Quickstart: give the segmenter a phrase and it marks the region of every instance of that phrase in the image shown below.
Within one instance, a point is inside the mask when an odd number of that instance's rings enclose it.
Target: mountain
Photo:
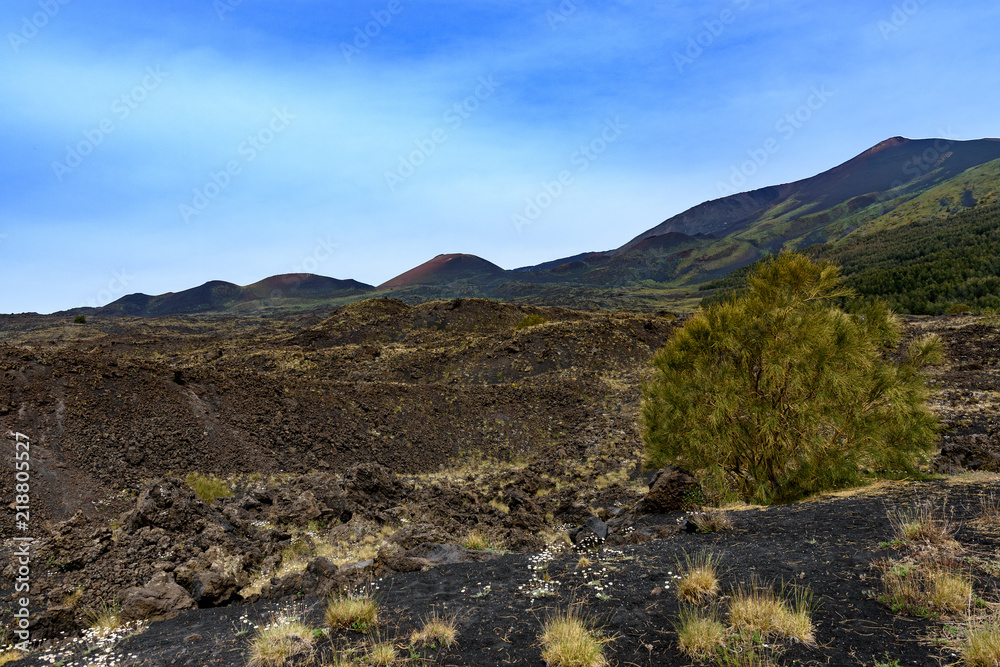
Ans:
[[[96,312],[113,314],[148,315],[227,311],[250,312],[336,306],[377,294],[411,303],[461,297],[480,297],[537,305],[554,305],[580,308],[693,309],[704,294],[703,285],[718,289],[732,272],[780,250],[862,248],[874,234],[882,246],[893,246],[893,238],[915,239],[921,235],[908,228],[931,221],[947,221],[965,211],[984,209],[1000,201],[1000,139],[958,140],[889,138],[838,166],[808,178],[707,201],[667,219],[615,249],[583,253],[509,271],[471,254],[442,254],[375,287],[306,274],[276,276],[245,287],[216,281],[182,292],[153,297],[142,294],[128,295]],[[930,312],[937,312],[968,292],[956,287],[954,298],[926,292],[904,281],[916,295],[906,303],[918,303],[927,296]],[[981,239],[984,232],[978,227],[961,238]],[[931,253],[941,248],[923,239],[921,245]],[[891,264],[895,255],[890,251],[880,257]],[[977,297],[965,299],[975,304],[986,303]]]
[[[461,281],[479,283],[490,282],[505,275],[504,269],[475,255],[463,254],[441,254],[426,262],[395,277],[378,286],[379,290],[409,287],[421,285],[445,285]]]
[[[881,202],[908,198],[957,176],[969,169],[1000,158],[1000,139],[957,141],[941,139],[912,140],[901,137],[894,137],[878,144],[845,163],[818,175],[788,184],[768,187],[703,203],[665,221],[628,242],[619,251],[628,249],[644,239],[669,233],[706,234],[728,237],[759,228],[770,222],[778,228],[762,235],[764,238],[794,240],[822,229],[837,220]]]
[[[273,276],[244,287],[222,281],[209,281],[200,286],[179,292],[153,296],[140,293],[125,296],[101,308],[95,309],[77,309],[69,312],[81,312],[105,315],[155,316],[243,310],[255,310],[281,306],[285,307],[321,305],[335,299],[361,296],[373,291],[374,287],[352,280],[341,280],[310,274],[299,273]]]

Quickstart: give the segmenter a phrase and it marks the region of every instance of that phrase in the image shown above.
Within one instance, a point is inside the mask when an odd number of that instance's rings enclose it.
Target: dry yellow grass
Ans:
[[[707,510],[709,511],[695,512],[689,515],[689,519],[695,526],[698,532],[702,533],[721,532],[731,530],[733,527],[732,521],[726,513],[716,510]]]
[[[478,529],[472,529],[466,536],[461,544],[468,549],[480,551],[502,551],[502,545],[484,532]]]
[[[290,618],[280,618],[274,620],[255,634],[250,643],[250,658],[248,662],[249,667],[280,667],[295,657],[312,654],[315,639],[312,628],[298,619]]]
[[[972,603],[973,586],[970,577],[964,574],[944,569],[931,569],[927,578],[929,583],[928,600],[932,607],[950,614],[959,614],[969,609]]]
[[[587,627],[587,623],[572,608],[564,612],[556,614],[545,622],[540,640],[542,645],[542,657],[549,667],[603,667],[608,664],[603,652],[606,640]]]
[[[395,664],[398,658],[398,654],[394,645],[390,642],[381,642],[374,645],[370,648],[365,656],[365,661],[368,665],[372,665],[378,667],[386,667]]]
[[[893,511],[888,514],[890,522],[898,539],[909,542],[917,542],[937,548],[943,548],[957,551],[960,547],[953,537],[954,529],[948,516],[947,508],[943,507],[938,517],[930,503],[922,503],[913,508]]]
[[[729,624],[738,632],[747,631],[761,635],[794,638],[806,644],[813,644],[815,640],[814,628],[811,619],[811,598],[805,589],[795,589],[790,601],[778,595],[770,588],[752,581],[749,585],[739,587],[733,591],[729,604]]]
[[[438,645],[451,648],[457,641],[457,632],[456,623],[453,618],[444,617],[434,614],[427,618],[419,630],[414,630],[410,637],[411,644]]]
[[[105,603],[96,611],[91,612],[87,614],[91,629],[92,628],[104,631],[114,630],[118,628],[122,625],[121,607],[115,602],[109,604]]]
[[[932,561],[891,561],[883,567],[883,584],[885,593],[879,598],[895,612],[924,616],[935,614],[955,615],[964,613],[971,607],[973,588],[971,578],[966,574]]]
[[[959,649],[963,662],[971,667],[995,667],[1000,664],[1000,617],[994,615],[988,618],[979,620],[968,627],[965,639],[960,644]]]
[[[719,587],[717,568],[719,558],[708,551],[701,551],[693,557],[686,554],[681,576],[677,583],[677,595],[680,600],[691,603],[700,603],[715,597],[718,593]]]
[[[697,660],[706,660],[726,644],[728,633],[725,627],[719,620],[717,610],[702,610],[690,608],[682,608],[675,629],[678,635],[678,648],[684,653]]]
[[[979,523],[991,527],[1000,527],[1000,498],[997,498],[996,494],[991,492],[988,496],[981,497],[981,502],[980,512],[978,518]]]
[[[332,629],[349,627],[359,632],[364,632],[375,626],[378,621],[378,605],[370,596],[364,595],[351,594],[351,595],[333,597],[328,602],[324,614],[324,618],[327,626]]]
[[[23,658],[28,654],[15,650],[0,652],[0,666]]]

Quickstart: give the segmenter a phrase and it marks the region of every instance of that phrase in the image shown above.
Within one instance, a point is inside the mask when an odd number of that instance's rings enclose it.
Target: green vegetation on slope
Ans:
[[[652,359],[657,374],[643,388],[643,437],[650,466],[678,465],[695,473],[710,497],[768,504],[793,500],[819,491],[856,484],[867,474],[913,473],[919,460],[936,442],[936,419],[927,406],[927,390],[921,367],[940,358],[937,337],[916,340],[899,366],[884,357],[898,346],[900,325],[881,302],[870,303],[860,312],[850,316],[836,306],[848,294],[833,264],[811,261],[801,254],[781,253],[749,275],[746,295],[702,311],[683,326]]]
[[[947,219],[929,218],[902,228],[881,231],[819,252],[821,256],[842,266],[847,285],[855,289],[862,298],[882,297],[896,310],[916,314],[940,314],[967,306],[973,310],[1000,309],[1000,204],[965,211]]]
[[[841,266],[846,285],[855,290],[861,302],[882,298],[896,311],[914,314],[936,315],[970,309],[975,311],[1000,310],[1000,203],[969,209],[945,218],[928,217],[901,227],[884,229],[864,236],[852,236],[833,246],[815,246],[809,249],[810,256],[831,261]],[[702,285],[703,289],[718,290],[702,302],[703,307],[737,297],[744,293],[748,274],[758,267],[759,263],[736,270],[725,278]]]

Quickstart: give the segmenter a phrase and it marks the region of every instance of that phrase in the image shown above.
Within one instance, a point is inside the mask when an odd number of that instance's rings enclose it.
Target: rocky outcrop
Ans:
[[[197,603],[189,593],[175,582],[173,576],[166,572],[159,572],[143,587],[130,589],[126,591],[122,609],[122,617],[124,621],[143,620],[160,620],[173,617],[182,611],[197,608]]]
[[[691,474],[679,468],[670,466],[658,471],[650,484],[648,493],[636,506],[637,512],[649,514],[660,514],[689,509],[702,502],[704,497],[697,481]]]

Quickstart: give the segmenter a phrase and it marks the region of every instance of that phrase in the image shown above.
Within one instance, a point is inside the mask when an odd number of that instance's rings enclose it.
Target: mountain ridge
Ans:
[[[1000,194],[1000,139],[990,138],[962,141],[942,138],[914,139],[894,135],[821,173],[789,183],[768,186],[707,201],[670,217],[614,249],[589,252],[507,270],[483,258],[465,253],[441,254],[376,286],[301,273],[273,276],[244,287],[214,280],[188,290],[155,296],[130,294],[101,308],[64,311],[103,314],[147,315],[304,308],[321,305],[338,306],[369,296],[391,296],[408,302],[470,296],[574,307],[619,307],[658,308],[680,296],[687,298],[702,285],[782,249],[798,250],[909,224],[928,217],[945,217],[997,199]]]

